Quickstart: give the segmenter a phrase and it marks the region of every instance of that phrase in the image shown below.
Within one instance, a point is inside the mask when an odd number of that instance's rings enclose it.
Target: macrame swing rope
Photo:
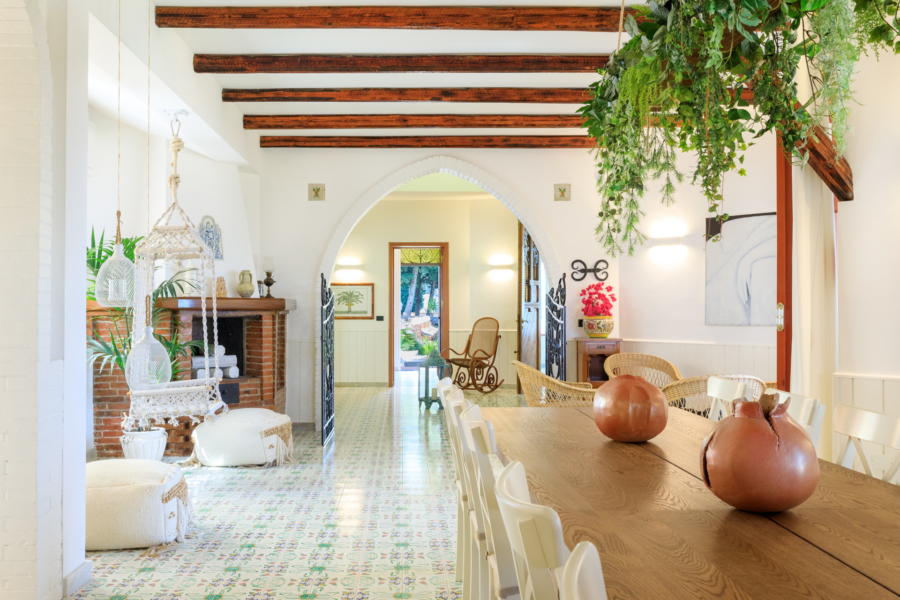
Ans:
[[[151,302],[154,286],[154,274],[160,270],[165,277],[170,273],[185,273],[184,262],[196,264],[198,291],[200,300],[203,335],[204,377],[177,381],[158,381],[150,364],[136,359],[134,368],[128,369],[131,403],[129,418],[138,426],[145,426],[151,422],[177,424],[179,417],[190,417],[194,422],[221,409],[227,409],[221,398],[219,387],[219,368],[216,293],[210,294],[211,315],[207,315],[207,294],[215,280],[215,269],[212,254],[197,232],[193,223],[178,201],[178,189],[180,181],[178,170],[178,155],[185,145],[180,137],[180,123],[176,117],[172,125],[172,138],[169,146],[172,154],[171,173],[168,180],[171,199],[170,204],[135,250],[135,267],[136,271],[133,334],[133,352],[141,344],[153,345]],[[212,320],[212,361],[210,355],[208,326]]]

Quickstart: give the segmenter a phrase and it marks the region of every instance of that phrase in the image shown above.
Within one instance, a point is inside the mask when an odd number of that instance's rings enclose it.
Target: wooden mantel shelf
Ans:
[[[276,311],[287,311],[295,309],[295,302],[280,298],[221,298],[216,299],[217,311],[236,311],[253,312]],[[200,297],[179,297],[161,299],[156,302],[159,307],[172,310],[201,310]],[[207,298],[207,309],[211,309],[211,302]]]

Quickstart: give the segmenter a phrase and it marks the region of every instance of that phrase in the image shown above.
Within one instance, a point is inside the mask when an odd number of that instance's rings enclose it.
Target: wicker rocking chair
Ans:
[[[499,373],[495,365],[496,355],[500,338],[499,331],[499,323],[496,319],[489,317],[483,317],[476,321],[468,338],[465,348],[462,352],[452,349],[449,350],[458,356],[447,361],[456,368],[453,377],[453,381],[459,388],[476,390],[482,393],[489,393],[495,391],[503,382],[499,377]]]

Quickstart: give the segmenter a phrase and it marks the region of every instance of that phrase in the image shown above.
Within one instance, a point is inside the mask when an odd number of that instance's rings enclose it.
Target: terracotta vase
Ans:
[[[597,426],[604,434],[614,440],[622,442],[642,442],[651,439],[663,431],[666,425],[668,408],[665,396],[659,388],[639,376],[623,375],[614,378],[597,389],[594,400],[594,415]]]
[[[764,397],[764,402],[736,401],[733,415],[722,420],[704,442],[701,459],[701,469],[706,486],[718,497],[735,508],[753,512],[778,512],[797,506],[809,498],[816,488],[819,478],[819,466],[814,445],[804,431],[787,413],[788,402],[778,405]]]

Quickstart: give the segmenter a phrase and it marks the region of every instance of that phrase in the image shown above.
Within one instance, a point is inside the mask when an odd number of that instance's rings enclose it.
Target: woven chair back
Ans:
[[[474,324],[471,332],[467,349],[467,354],[470,358],[481,359],[493,357],[496,351],[499,338],[499,323],[497,319],[490,317],[484,317],[477,320]]]

